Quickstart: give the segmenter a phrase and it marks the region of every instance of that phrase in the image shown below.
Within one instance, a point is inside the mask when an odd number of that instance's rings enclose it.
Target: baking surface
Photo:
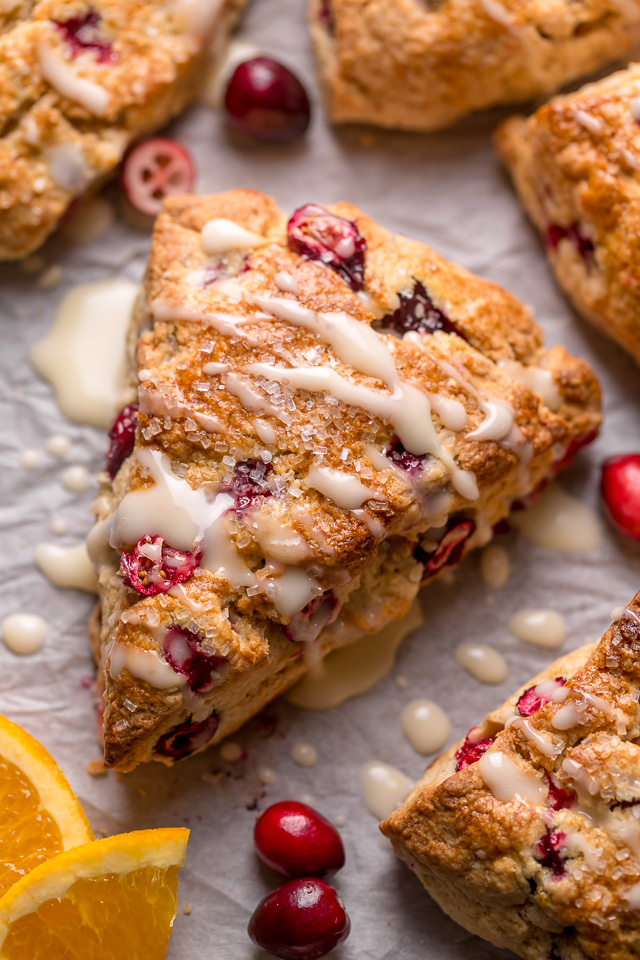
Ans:
[[[63,488],[58,477],[67,464],[83,463],[97,476],[107,448],[104,432],[68,422],[59,411],[50,388],[35,373],[28,360],[29,346],[48,331],[57,304],[73,284],[121,275],[140,279],[150,239],[119,220],[100,241],[76,248],[54,238],[44,250],[45,260],[63,267],[62,284],[45,291],[15,266],[0,268],[0,427],[2,431],[0,487],[0,618],[18,611],[42,613],[52,626],[48,642],[38,654],[21,658],[0,647],[0,712],[22,725],[50,750],[71,781],[96,831],[111,833],[145,827],[187,825],[193,830],[179,888],[180,907],[168,955],[171,960],[252,960],[260,955],[246,936],[246,922],[257,903],[278,881],[255,857],[251,838],[256,811],[279,799],[311,794],[319,810],[330,818],[343,817],[347,864],[334,881],[352,919],[352,934],[336,959],[429,958],[433,960],[479,960],[512,956],[468,935],[439,911],[416,880],[380,841],[375,820],[364,808],[358,786],[358,768],[372,758],[392,763],[416,779],[426,764],[405,739],[400,726],[401,707],[415,698],[433,699],[447,709],[456,738],[557,655],[598,636],[607,628],[611,609],[628,601],[640,587],[640,549],[614,534],[604,521],[601,547],[586,556],[553,552],[531,545],[515,532],[499,539],[511,558],[511,577],[500,591],[491,591],[480,579],[477,557],[468,558],[450,582],[433,584],[421,597],[426,623],[401,646],[394,670],[375,689],[329,712],[303,711],[280,701],[232,738],[246,750],[246,761],[221,761],[217,747],[171,770],[155,763],[124,777],[90,778],[85,765],[99,756],[86,623],[94,598],[80,592],[56,589],[35,569],[34,546],[43,539],[71,545],[85,536],[91,525],[89,506],[95,490],[76,495]],[[431,137],[327,129],[317,104],[309,138],[290,147],[247,147],[228,136],[219,113],[199,105],[169,129],[195,154],[200,193],[247,185],[269,192],[286,211],[308,201],[355,203],[385,226],[429,243],[444,255],[505,286],[533,306],[550,343],[560,342],[592,363],[604,386],[604,432],[561,479],[565,488],[598,510],[599,463],[610,454],[640,450],[638,370],[620,350],[578,321],[555,286],[542,251],[494,155],[488,136],[498,114],[476,118],[454,131]],[[314,93],[313,71],[301,0],[255,0],[238,36],[293,67]],[[506,628],[510,617],[522,607],[552,607],[565,615],[570,636],[560,651],[544,651],[513,639]],[[509,678],[497,688],[480,684],[455,664],[454,645],[470,640],[494,644],[508,659]],[[290,757],[291,747],[302,740],[313,744],[320,756],[315,767],[299,768]],[[62,433],[72,439],[71,453],[59,461],[43,452],[47,437]],[[18,462],[25,447],[41,451],[40,466],[26,471]],[[49,531],[52,518],[65,518],[69,533],[58,538]],[[277,772],[276,783],[263,787],[257,773],[264,766]],[[398,675],[409,679],[405,690],[395,682]],[[184,902],[193,907],[189,917],[181,913]]]

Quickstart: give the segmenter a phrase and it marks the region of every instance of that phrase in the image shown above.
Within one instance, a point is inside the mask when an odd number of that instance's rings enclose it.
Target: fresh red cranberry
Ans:
[[[570,466],[580,449],[594,441],[598,435],[598,430],[594,430],[581,436],[575,437],[571,440],[563,457],[554,463],[554,471],[556,474]]]
[[[101,35],[101,27],[102,19],[96,11],[90,11],[82,16],[74,17],[64,21],[54,21],[55,25],[62,35],[70,50],[72,59],[84,52],[89,51],[94,52],[99,63],[108,63],[116,59],[111,41]]]
[[[342,604],[331,590],[312,600],[298,613],[292,619],[288,625],[283,626],[284,633],[291,642],[311,642],[316,640],[322,629],[336,619]]]
[[[213,674],[228,662],[225,657],[209,654],[202,650],[201,639],[197,634],[183,628],[172,627],[167,630],[163,644],[163,649],[166,659],[174,670],[187,678],[190,688],[195,692],[200,692],[211,684]]]
[[[283,960],[318,960],[330,952],[348,937],[350,930],[350,922],[343,905],[335,890],[324,880],[313,878],[291,880],[269,894],[260,902],[250,919],[248,927],[249,936],[257,946]]]
[[[619,532],[629,538],[640,541],[640,454],[628,454],[610,458],[603,464],[601,482],[601,491],[608,517]]]
[[[159,755],[178,760],[185,758],[198,750],[211,740],[217,730],[219,721],[217,714],[213,713],[203,721],[193,723],[190,718],[185,723],[178,725],[159,738],[154,751]]]
[[[142,214],[153,217],[159,214],[165,197],[189,193],[193,188],[195,177],[195,167],[190,154],[182,145],[168,138],[152,138],[133,147],[126,156],[122,170],[121,181],[127,197],[132,206]]]
[[[311,108],[307,93],[300,81],[287,67],[270,58],[258,57],[239,64],[229,80],[225,95],[224,104],[229,121],[233,127],[246,136],[265,141],[282,142],[291,140],[303,135],[309,126],[311,115]]]
[[[560,786],[550,774],[545,770],[545,774],[547,781],[549,793],[549,798],[552,809],[557,810],[571,808],[575,802],[577,796],[571,791],[569,791]]]
[[[394,435],[390,440],[389,445],[384,452],[385,456],[401,469],[413,476],[422,471],[426,462],[430,458],[429,454],[416,455],[407,451],[398,437]]]
[[[535,857],[543,867],[550,869],[555,877],[561,877],[566,871],[565,864],[560,852],[564,844],[565,836],[563,832],[550,829],[544,834],[536,844],[535,849]]]
[[[462,745],[456,753],[456,763],[455,770],[457,772],[477,762],[493,743],[493,738],[487,738],[474,741],[471,741],[468,734],[467,737]]]
[[[146,535],[138,543],[132,553],[124,551],[121,556],[120,564],[124,584],[146,597],[166,592],[173,586],[189,578],[199,563],[201,555],[200,551],[192,552],[178,550],[164,543],[163,537]]]
[[[566,238],[571,240],[579,254],[587,264],[591,262],[594,252],[594,244],[583,232],[579,224],[575,223],[567,227],[563,227],[557,224],[552,223],[547,228],[545,236],[545,243],[553,251],[557,250],[560,241]]]
[[[544,697],[536,694],[536,687],[533,686],[526,689],[517,701],[517,708],[522,717],[529,717],[535,713],[550,701],[551,697]],[[555,680],[559,687],[563,686],[566,682],[565,678],[558,676]]]
[[[287,225],[288,243],[291,250],[312,260],[318,260],[335,270],[355,293],[364,285],[364,276],[366,241],[360,234],[355,223],[333,214],[325,208],[313,203],[308,203],[295,210]]]
[[[106,458],[105,469],[111,478],[114,478],[123,462],[132,452],[134,448],[138,406],[137,404],[129,404],[122,409],[110,429],[108,434],[110,443]]]
[[[424,564],[424,575],[433,575],[444,567],[457,565],[461,558],[465,543],[475,530],[475,522],[469,519],[459,520],[452,518],[449,522],[449,528],[433,553],[429,555],[424,554],[418,557]]]
[[[273,465],[269,463],[264,464],[261,460],[250,459],[237,463],[231,483],[222,489],[228,492],[234,497],[235,503],[233,508],[237,513],[241,513],[253,507],[258,500],[272,496],[272,492],[267,483],[267,478],[273,469]]]
[[[254,840],[259,856],[268,866],[289,878],[310,877],[328,878],[341,869],[345,861],[344,849],[339,834],[329,820],[307,805],[296,801],[282,801],[271,806],[262,814],[256,823],[254,831]]]
[[[399,293],[400,305],[393,313],[385,315],[379,323],[380,327],[392,330],[401,336],[405,333],[411,331],[416,331],[421,333],[432,334],[438,330],[456,334],[466,339],[460,328],[440,309],[435,306],[423,284],[415,279],[413,292],[409,294]]]

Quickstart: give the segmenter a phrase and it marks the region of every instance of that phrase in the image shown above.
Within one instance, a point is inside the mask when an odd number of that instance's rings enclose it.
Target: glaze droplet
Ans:
[[[554,483],[547,487],[540,495],[531,508],[512,515],[511,521],[529,541],[544,548],[567,552],[586,553],[594,549],[601,543],[601,528],[597,516],[588,505],[567,494],[558,484]]]
[[[450,737],[451,729],[449,720],[446,714],[439,705],[429,700],[413,700],[404,707],[401,714],[401,725],[405,735],[415,750],[425,756],[441,749]]]
[[[524,609],[517,612],[509,621],[509,629],[516,638],[528,643],[541,647],[552,649],[559,647],[566,639],[566,626],[564,618],[559,612],[549,609]]]
[[[476,679],[489,684],[500,684],[507,678],[508,670],[506,662],[501,654],[494,648],[489,645],[470,643],[460,644],[456,649],[455,654],[458,664],[472,674]]]
[[[365,804],[370,813],[378,819],[385,819],[402,803],[413,786],[413,782],[403,773],[391,765],[378,761],[370,761],[361,768],[359,775],[360,786]]]
[[[4,643],[12,652],[23,655],[29,655],[42,648],[49,632],[49,626],[46,620],[37,614],[23,613],[15,613],[3,619],[0,625],[0,630]]]

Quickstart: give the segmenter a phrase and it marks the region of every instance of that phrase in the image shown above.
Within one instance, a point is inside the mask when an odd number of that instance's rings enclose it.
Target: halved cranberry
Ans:
[[[267,477],[273,469],[272,463],[264,463],[260,460],[248,459],[237,464],[230,484],[223,489],[227,492],[231,493],[235,500],[234,511],[240,513],[254,506],[255,500],[271,497],[272,493],[267,483]]]
[[[405,333],[411,331],[431,334],[438,330],[456,334],[466,339],[460,328],[440,309],[435,306],[423,284],[419,280],[414,280],[414,288],[411,294],[399,293],[400,305],[394,312],[384,316],[379,322],[380,328],[392,330],[401,336]]]
[[[425,463],[430,458],[429,454],[416,455],[407,451],[398,436],[392,436],[388,446],[384,453],[386,457],[403,470],[412,475],[422,471]]]
[[[621,534],[632,539],[640,541],[640,454],[628,454],[610,458],[603,464],[601,482],[601,491],[604,501],[607,515],[612,523]]]
[[[519,712],[523,717],[529,717],[535,713],[550,701],[550,697],[539,696],[536,692],[536,687],[532,686],[525,690],[518,700],[516,705]],[[565,678],[558,676],[555,680],[559,687],[563,686],[566,682]]]
[[[172,627],[167,630],[163,643],[163,649],[166,659],[174,670],[187,678],[190,688],[195,692],[200,692],[211,684],[212,674],[228,662],[225,657],[209,654],[202,650],[201,639],[197,634],[183,628]]]
[[[316,640],[322,629],[336,619],[342,604],[331,590],[310,601],[299,613],[295,614],[289,624],[283,626],[284,633],[291,642],[311,642]]]
[[[449,522],[447,531],[435,551],[431,554],[416,557],[424,563],[424,571],[426,575],[433,575],[444,567],[457,565],[461,558],[465,543],[475,530],[475,522],[469,519],[457,520],[453,517]]]
[[[54,21],[55,26],[62,34],[70,49],[72,60],[82,52],[91,51],[96,55],[98,62],[103,63],[112,62],[115,58],[112,43],[100,34],[102,19],[97,12],[91,10],[82,16],[74,17],[64,21]]]
[[[219,722],[217,714],[213,713],[201,722],[192,722],[191,718],[184,723],[176,726],[159,738],[155,748],[157,754],[177,760],[182,759],[198,750],[211,740],[217,730]]]
[[[549,773],[545,770],[544,772],[548,785],[550,804],[553,810],[558,810],[572,807],[576,799],[576,794],[561,787]]]
[[[562,876],[566,871],[565,864],[560,852],[565,840],[565,833],[551,829],[544,834],[536,844],[534,853],[535,857],[543,867],[550,869],[556,877]]]
[[[287,225],[288,243],[291,250],[311,260],[318,260],[335,270],[354,292],[360,290],[364,283],[364,275],[366,240],[361,236],[355,223],[333,214],[325,208],[313,203],[308,203],[294,211]]]
[[[592,260],[595,247],[593,242],[584,234],[580,225],[576,222],[567,227],[552,223],[547,228],[545,236],[545,243],[551,250],[555,251],[559,245],[560,241],[566,238],[572,241],[578,252],[587,264]]]
[[[250,919],[248,927],[249,936],[257,946],[283,960],[319,960],[348,938],[350,930],[350,922],[343,905],[335,890],[324,880],[313,878],[291,880],[269,894],[260,902]]]
[[[557,474],[562,470],[570,466],[580,449],[594,441],[598,435],[597,429],[586,434],[576,437],[571,440],[563,457],[554,463],[554,472]]]
[[[295,74],[282,64],[270,58],[258,57],[239,64],[229,80],[225,95],[224,104],[229,121],[238,131],[247,136],[266,141],[283,142],[299,137],[305,133],[310,123],[311,108],[307,92]]]
[[[268,866],[289,878],[312,877],[328,878],[341,869],[345,861],[344,848],[339,834],[332,823],[311,807],[299,802],[286,800],[272,805],[259,817],[254,829],[254,840],[259,856]]]
[[[121,410],[109,431],[109,447],[106,458],[105,469],[112,479],[114,478],[123,462],[133,452],[137,419],[138,404],[129,404]]]
[[[155,216],[159,214],[165,197],[189,193],[193,188],[195,177],[195,167],[190,154],[182,145],[168,138],[152,138],[133,147],[126,156],[122,170],[121,181],[129,201],[136,210],[147,216]]]
[[[457,772],[477,762],[480,758],[489,748],[494,742],[493,738],[487,738],[474,741],[469,740],[469,734],[462,745],[456,753],[456,763],[455,770]]]
[[[120,565],[124,584],[146,597],[166,592],[174,585],[188,579],[198,565],[201,555],[200,551],[192,552],[178,550],[165,544],[163,537],[146,535],[138,543],[132,553],[124,551],[121,556]]]

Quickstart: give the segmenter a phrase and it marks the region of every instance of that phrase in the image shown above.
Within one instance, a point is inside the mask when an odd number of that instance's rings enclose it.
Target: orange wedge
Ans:
[[[92,833],[87,820],[76,798],[64,776],[49,753],[32,737],[17,725],[0,716],[0,896],[23,876],[39,864],[61,852],[92,839]]]
[[[0,900],[0,960],[162,960],[165,956],[176,910],[177,874],[184,861],[189,830],[184,827],[133,832],[91,842],[68,850],[41,864],[15,884]]]

